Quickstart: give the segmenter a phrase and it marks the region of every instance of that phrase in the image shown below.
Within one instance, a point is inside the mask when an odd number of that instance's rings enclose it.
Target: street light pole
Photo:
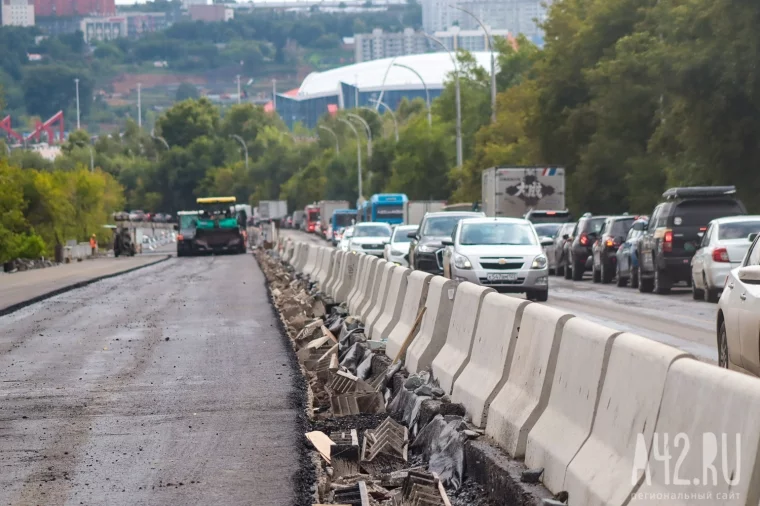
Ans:
[[[93,151],[91,146],[88,146],[90,155],[90,168],[91,172],[94,172],[94,158]]]
[[[242,146],[244,150],[245,160],[245,167],[247,171],[249,167],[249,156],[247,146],[244,140],[240,136],[235,134],[231,134],[230,137],[238,141]]]
[[[429,91],[426,83],[420,74],[413,68],[404,64],[394,63],[393,66],[394,66],[406,69],[412,72],[419,78],[423,85],[426,95],[426,99],[428,119],[429,126],[432,126],[432,118],[430,96]]]
[[[496,83],[494,42],[491,34],[485,24],[480,19],[467,9],[455,5],[451,5],[452,8],[462,11],[470,16],[481,26],[484,31],[490,52],[491,62],[491,96],[492,118],[492,123],[496,123]]]
[[[237,86],[237,104],[239,105],[241,102],[241,77],[239,74],[236,76]]]
[[[79,84],[79,79],[75,78],[76,98],[77,120],[77,130],[81,129],[80,118],[80,105]]]
[[[445,50],[449,54],[455,69],[455,84],[456,106],[456,146],[457,166],[461,167],[463,163],[462,132],[461,103],[461,95],[459,69],[455,56],[445,45],[442,41],[424,32],[421,32],[423,36],[435,43]]]
[[[336,133],[331,129],[325,126],[319,124],[318,128],[325,131],[329,132],[335,139],[336,149],[336,155],[340,153],[340,150],[339,139]]]
[[[358,194],[357,203],[363,198],[362,177],[361,154],[361,139],[358,131],[352,123],[347,120],[343,118],[337,118],[342,122],[349,126],[352,131],[354,132],[357,140],[357,156],[358,178]]]
[[[277,81],[276,79],[272,79],[273,95],[273,110],[276,111],[277,109]]]
[[[359,121],[364,127],[366,131],[368,142],[368,158],[372,158],[372,134],[371,129],[368,123],[362,117],[348,112],[347,116],[352,119]]]
[[[380,95],[378,99],[382,101],[384,97],[385,86],[388,75],[391,69],[394,65],[397,58],[398,57],[393,57],[390,62],[385,72],[381,86],[381,90]],[[377,111],[379,108],[379,103],[376,109]]]
[[[137,83],[137,97],[138,119],[138,127],[141,128],[142,126],[141,99],[141,83]]]
[[[389,112],[392,118],[394,124],[395,134],[395,139],[398,144],[399,140],[399,133],[397,120],[395,114],[391,108],[385,103],[378,99],[373,101],[376,102],[378,106],[381,105]]]

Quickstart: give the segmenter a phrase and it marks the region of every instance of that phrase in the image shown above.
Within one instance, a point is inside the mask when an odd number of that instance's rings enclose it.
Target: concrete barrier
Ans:
[[[591,434],[568,466],[563,487],[569,494],[571,504],[593,505],[623,504],[629,499],[635,483],[643,474],[643,467],[637,470],[635,463],[637,443],[651,448],[668,369],[677,360],[682,359],[688,355],[672,347],[638,336],[626,333],[617,336],[613,342],[596,414],[594,418]],[[701,396],[701,402],[706,402],[707,397]],[[735,416],[726,412],[724,416]],[[642,460],[646,461],[646,452]]]
[[[344,260],[345,252],[337,250],[333,258],[333,263],[331,271],[325,284],[325,291],[329,296],[334,298],[336,281],[340,278],[344,265]]]
[[[421,323],[420,330],[407,350],[405,365],[407,370],[412,374],[428,368],[445,343],[457,290],[456,282],[439,276],[435,276],[430,280],[426,305],[426,312]]]
[[[331,248],[327,248],[323,257],[322,268],[319,274],[319,282],[320,290],[325,293],[326,283],[331,273],[333,266],[333,261],[337,251]]]
[[[307,273],[312,281],[316,280],[316,276],[320,269],[321,265],[322,258],[324,254],[325,248],[317,246],[316,249],[316,253],[313,265],[311,269],[307,271]]]
[[[367,299],[371,297],[371,283],[374,278],[380,258],[372,256],[367,256],[367,261],[368,263],[361,279],[361,286],[353,305],[348,308],[351,315],[359,315],[359,308],[363,306]]]
[[[295,242],[294,249],[293,253],[288,263],[298,272],[297,265],[300,258],[301,252],[304,245],[300,242]]]
[[[358,261],[357,255],[349,253],[345,258],[345,263],[346,265],[340,283],[336,289],[335,300],[339,302],[345,302],[349,292],[353,286],[353,282],[356,272]]]
[[[590,434],[612,345],[614,339],[620,332],[580,318],[572,318],[564,325],[550,396],[545,410],[528,435],[525,460],[527,468],[544,468],[543,479],[544,485],[555,494],[564,489],[566,469]]]
[[[297,256],[295,260],[294,267],[298,273],[302,273],[308,256],[308,251],[309,249],[307,244],[303,243],[299,243],[299,248]]]
[[[382,314],[387,296],[391,277],[394,271],[397,266],[388,262],[381,266],[381,275],[378,287],[377,298],[375,303],[364,322],[363,321],[365,330],[366,332],[378,318]]]
[[[316,264],[316,257],[319,249],[315,246],[309,245],[307,247],[308,251],[306,261],[302,269],[302,274],[309,275],[314,268]]]
[[[486,432],[492,438],[514,458],[522,458],[525,453],[528,433],[533,427],[546,406],[550,392],[562,333],[565,322],[574,316],[540,304],[530,304],[524,309],[509,375],[503,387],[495,397],[489,408]]]
[[[393,271],[388,288],[388,294],[386,298],[382,312],[375,322],[370,326],[369,331],[366,335],[372,340],[379,341],[387,338],[394,326],[398,322],[403,305],[407,288],[408,280],[411,270],[400,266]]]
[[[489,292],[483,299],[469,362],[454,383],[452,394],[452,400],[463,404],[473,423],[480,428],[485,426],[489,407],[494,398],[507,380],[524,308],[528,305],[528,301]]]
[[[493,289],[463,281],[458,286],[445,343],[431,365],[432,374],[446,394],[451,394],[454,383],[469,361],[474,336],[478,321],[482,301],[486,294],[494,291]]]
[[[386,346],[386,354],[390,357],[394,359],[401,349],[409,334],[412,330],[419,311],[425,305],[430,281],[433,275],[420,271],[414,271],[408,276],[407,283],[407,288],[398,322],[388,335]]]
[[[712,499],[712,503],[757,505],[760,501],[760,384],[757,379],[694,360],[677,360],[668,370],[663,397],[655,429],[658,440],[652,444],[663,454],[663,448],[670,448],[672,460],[657,459],[651,449],[648,463],[651,474],[651,484],[644,481],[632,497],[630,504],[663,505],[684,505],[696,503],[691,498],[701,494]],[[684,494],[680,501],[664,494]],[[669,435],[669,440],[665,442],[664,435]],[[705,472],[712,467],[712,473]]]
[[[376,264],[374,273],[368,280],[368,291],[364,300],[364,301],[359,308],[356,316],[363,322],[368,318],[369,314],[377,302],[384,266],[388,263],[384,259],[380,259]]]
[[[366,255],[359,255],[358,265],[356,274],[356,278],[347,298],[347,306],[350,312],[354,308],[362,289],[363,284],[368,270],[367,266],[370,259],[370,257]]]

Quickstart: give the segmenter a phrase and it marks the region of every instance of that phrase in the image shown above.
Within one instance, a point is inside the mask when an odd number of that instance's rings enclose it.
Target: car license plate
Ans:
[[[518,278],[516,273],[495,273],[493,274],[487,274],[486,279],[489,281],[514,281]]]

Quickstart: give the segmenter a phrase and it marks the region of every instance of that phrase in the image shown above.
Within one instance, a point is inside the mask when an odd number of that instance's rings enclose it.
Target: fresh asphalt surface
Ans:
[[[586,273],[583,281],[576,282],[555,276],[550,276],[550,291],[548,305],[568,312],[583,318],[621,331],[634,333],[675,347],[692,354],[701,360],[714,363],[718,361],[715,324],[718,305],[692,300],[691,290],[684,285],[675,286],[670,295],[643,294],[629,287],[619,288],[612,284],[596,284],[592,282],[590,273]],[[283,231],[284,235],[300,240],[307,240],[319,245],[328,245],[321,238],[296,231]]]
[[[294,477],[300,468],[298,410],[294,397],[295,374],[266,291],[264,278],[251,254],[214,257],[174,258],[156,265],[67,292],[0,318],[0,504],[21,505],[230,505],[285,506],[296,502]]]

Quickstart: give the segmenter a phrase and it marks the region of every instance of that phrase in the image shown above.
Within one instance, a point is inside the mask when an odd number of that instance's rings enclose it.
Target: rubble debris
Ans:
[[[331,448],[331,464],[333,468],[333,477],[338,478],[348,475],[354,475],[359,473],[359,463],[360,457],[358,437],[356,429],[351,429],[350,431],[337,433],[332,435],[332,439],[335,443]]]
[[[355,506],[370,506],[369,496],[366,484],[364,481],[359,481],[356,485],[338,490],[335,490],[333,496],[333,504],[339,504]]]
[[[323,354],[323,355],[319,357],[314,367],[314,371],[319,381],[323,384],[331,378],[331,373],[338,370],[339,366],[337,356],[338,345],[336,344]]]
[[[361,467],[370,474],[378,474],[395,470],[402,469],[407,466],[409,437],[407,428],[389,417],[375,429],[365,431],[361,455]]]
[[[467,426],[462,417],[437,415],[434,419],[421,430],[413,443],[412,448],[421,450],[428,463],[429,470],[439,475],[444,484],[456,490],[461,485],[464,471],[464,445],[468,437],[460,431],[467,430]]]
[[[314,431],[304,434],[307,438],[314,446],[326,462],[331,463],[331,448],[335,443],[324,433],[320,431]]]
[[[332,378],[326,386],[327,390],[335,394],[344,394],[358,392],[375,392],[375,390],[370,384],[347,372],[343,371],[337,371],[332,376]]]
[[[445,491],[441,485],[440,481],[434,473],[429,473],[422,471],[410,471],[402,489],[402,499],[401,506],[451,506]]]
[[[362,413],[381,413],[385,411],[385,403],[382,395],[378,392],[367,393],[363,392],[357,392],[345,394],[335,395],[330,397],[330,403],[333,416],[338,417],[349,415],[356,415]]]

